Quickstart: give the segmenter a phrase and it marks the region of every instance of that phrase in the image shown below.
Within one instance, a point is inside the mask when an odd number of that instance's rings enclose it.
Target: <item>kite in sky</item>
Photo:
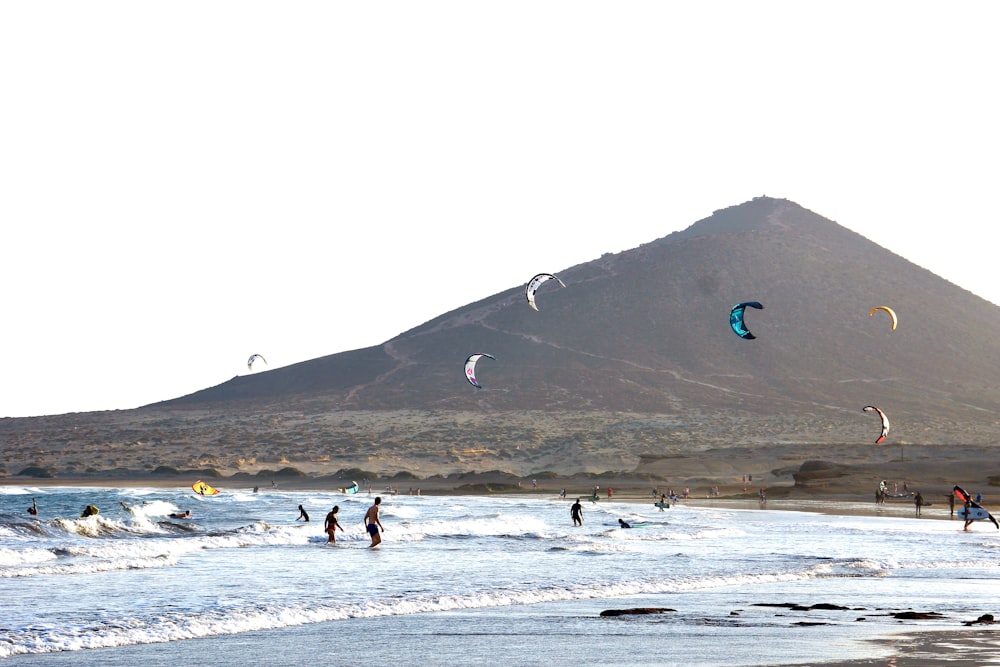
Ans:
[[[494,360],[496,359],[492,355],[483,353],[469,355],[465,363],[465,372],[467,380],[476,388],[482,388],[476,379],[475,372],[476,365],[479,359],[485,357]]]
[[[891,330],[896,331],[898,320],[894,310],[887,306],[876,306],[871,309],[868,316],[873,316],[878,310],[882,310],[889,314],[891,321]]]
[[[255,360],[259,359],[267,365],[266,359],[262,355],[258,354],[254,354],[249,357],[247,364],[248,369],[252,370],[252,366]]]
[[[876,439],[875,444],[881,444],[887,437],[890,427],[889,421],[885,414],[878,408],[872,405],[868,405],[862,408],[864,412],[875,412],[881,417],[881,432],[878,438]]]
[[[764,307],[760,302],[753,301],[740,303],[733,307],[730,314],[730,324],[733,331],[742,338],[750,340],[756,338],[747,328],[744,323],[744,312],[747,307],[751,307],[757,309],[764,309]]]
[[[550,280],[555,280],[564,288],[567,286],[556,276],[549,273],[539,273],[532,278],[528,283],[525,290],[525,295],[529,305],[533,309],[538,311],[535,301],[535,294],[540,286],[544,283]]]

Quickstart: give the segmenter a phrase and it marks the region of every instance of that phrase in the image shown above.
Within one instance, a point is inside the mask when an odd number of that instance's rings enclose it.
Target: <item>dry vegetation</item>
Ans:
[[[910,480],[944,492],[953,482],[985,487],[1000,478],[1000,465],[994,465],[989,445],[978,433],[956,434],[956,445],[908,443],[879,446],[861,443],[844,444],[831,437],[840,427],[808,417],[768,417],[741,415],[650,415],[584,412],[480,413],[441,411],[340,411],[316,413],[294,410],[226,415],[203,410],[147,409],[0,421],[0,471],[9,482],[26,477],[64,479],[130,478],[196,475],[221,478],[295,473],[300,482],[352,474],[378,479],[455,479],[454,488],[474,486],[477,477],[556,480],[573,477],[614,479],[617,486],[641,488],[659,485],[703,487],[718,486],[730,495],[743,493],[743,475],[752,474],[756,485],[770,486],[773,494],[793,487],[806,494],[839,490],[864,496],[882,478]],[[819,475],[801,471],[803,462],[828,460],[835,469]]]

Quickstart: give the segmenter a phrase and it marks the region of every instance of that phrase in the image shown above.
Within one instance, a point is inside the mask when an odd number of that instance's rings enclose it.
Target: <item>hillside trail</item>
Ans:
[[[631,359],[597,353],[572,347],[535,335],[501,328],[487,322],[488,318],[509,307],[514,307],[519,299],[506,297],[470,310],[452,318],[444,318],[432,326],[410,335],[417,337],[433,335],[445,330],[465,326],[476,326],[560,351],[618,364],[651,373],[668,375],[676,381],[703,387],[724,394],[758,400],[768,400],[771,396],[741,388],[730,387],[687,376],[675,369],[654,367]],[[345,403],[352,402],[359,393],[376,386],[403,370],[419,363],[390,340],[382,344],[383,351],[396,362],[394,366],[366,383],[353,387],[345,398]],[[843,406],[833,405],[785,396],[784,400],[791,404],[847,413],[854,411]],[[870,378],[839,380],[843,382],[868,382]],[[733,379],[753,379],[749,376],[731,375]],[[606,270],[614,274],[613,268],[607,265]]]

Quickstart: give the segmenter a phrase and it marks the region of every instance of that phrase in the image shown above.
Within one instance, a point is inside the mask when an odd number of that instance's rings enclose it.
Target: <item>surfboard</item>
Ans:
[[[980,520],[975,517],[976,509],[986,513],[983,519],[988,519],[994,524],[997,529],[1000,529],[1000,522],[994,517],[984,508],[979,504],[973,500],[970,494],[960,486],[956,485],[953,488],[956,498],[964,503],[967,502],[970,504],[970,511],[973,515],[973,520]],[[957,513],[959,517],[964,518],[966,508],[962,507]]]
[[[658,501],[660,502],[654,503],[654,506],[659,508],[662,509],[669,508],[671,504],[662,501]]]
[[[985,520],[989,518],[989,513],[981,507],[970,507],[968,514],[972,520]],[[967,515],[965,508],[959,508],[956,513],[959,518],[966,519]]]
[[[199,495],[215,495],[219,493],[219,491],[206,483],[200,480],[199,480],[192,485],[192,489]]]

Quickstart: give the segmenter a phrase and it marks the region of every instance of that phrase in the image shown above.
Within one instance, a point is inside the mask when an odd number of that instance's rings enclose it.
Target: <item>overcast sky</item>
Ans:
[[[138,2],[7,2],[0,4],[0,196],[4,360],[0,366],[0,417],[131,408],[197,391],[247,372],[247,357],[262,353],[254,372],[380,343],[456,307],[524,283],[537,271],[557,271],[665,236],[723,208],[764,194],[793,200],[994,303],[1000,303],[1000,283],[995,276],[1000,105],[997,83],[999,4],[994,2],[492,2]]]

